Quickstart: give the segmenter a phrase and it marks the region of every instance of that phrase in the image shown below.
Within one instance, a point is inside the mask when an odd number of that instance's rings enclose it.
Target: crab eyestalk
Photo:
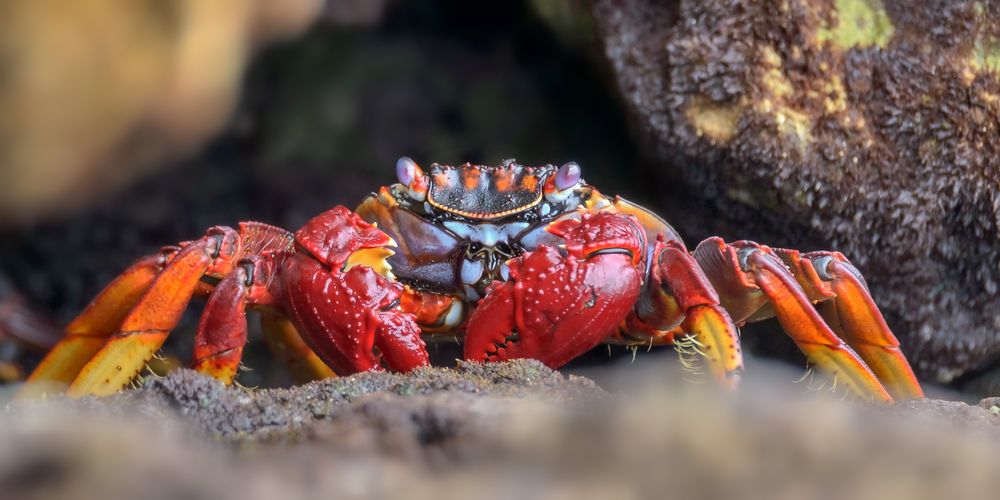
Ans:
[[[402,185],[408,188],[407,195],[415,201],[422,202],[426,200],[429,187],[427,175],[423,171],[413,160],[407,157],[402,157],[397,161],[396,168],[397,178]]]
[[[579,165],[575,162],[568,162],[563,165],[547,180],[543,190],[546,200],[552,203],[559,203],[565,201],[573,192],[573,191],[581,186],[583,182]]]

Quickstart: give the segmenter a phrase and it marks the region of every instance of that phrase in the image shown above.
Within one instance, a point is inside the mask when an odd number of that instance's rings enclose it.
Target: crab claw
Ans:
[[[295,233],[296,244],[310,253],[318,260],[333,267],[347,266],[351,267],[351,261],[357,260],[359,251],[372,249],[381,250],[389,250],[385,247],[395,246],[395,242],[385,233],[363,219],[352,211],[342,206],[338,206],[312,219]]]
[[[579,220],[565,219],[550,226],[549,232],[565,239],[565,254],[550,246],[543,245],[509,262],[510,279],[502,283],[495,283],[470,317],[465,340],[465,359],[481,361],[501,361],[516,358],[535,358],[554,369],[596,346],[620,325],[636,301],[642,282],[641,264],[646,236],[635,217],[609,213],[585,214]]]
[[[303,340],[337,373],[343,374],[382,369],[382,362],[391,370],[404,371],[428,364],[427,353],[418,328],[411,315],[398,310],[402,286],[388,278],[390,268],[384,259],[393,254],[388,247],[393,245],[391,238],[344,207],[337,207],[313,219],[296,233],[296,244],[307,252],[298,252],[284,263],[286,309],[291,320],[302,333]]]

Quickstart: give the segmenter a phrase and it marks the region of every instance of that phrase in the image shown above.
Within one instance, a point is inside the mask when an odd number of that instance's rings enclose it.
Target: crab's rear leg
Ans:
[[[206,271],[213,267],[227,267],[240,235],[231,228],[217,227],[209,230],[204,237],[186,244],[156,273],[158,265],[149,259],[141,259],[107,287],[87,310],[71,324],[68,336],[51,351],[30,378],[22,396],[30,396],[53,388],[52,384],[70,384],[65,393],[70,396],[110,394],[120,389],[136,376],[162,345],[170,331],[175,327]]]
[[[109,336],[117,330],[125,316],[149,287],[167,260],[178,251],[175,246],[160,253],[141,258],[105,287],[86,309],[67,326],[65,335],[49,352],[27,380],[25,395],[35,390],[43,390],[45,386],[61,386],[61,391],[77,377],[84,366],[104,344]]]
[[[828,325],[852,347],[884,384],[891,395],[897,400],[923,398],[923,392],[909,364],[900,348],[900,344],[889,328],[870,294],[861,274],[845,256],[838,252],[812,252],[800,255],[796,250],[776,249],[774,251],[790,269],[809,298],[817,302],[816,307]]]
[[[836,334],[813,306],[813,301],[783,261],[770,248],[744,241],[728,244],[717,238],[711,238],[701,243],[695,251],[694,256],[719,292],[722,303],[738,322],[751,321],[775,315],[783,328],[814,366],[832,375],[858,395],[884,401],[893,401],[892,396],[866,362],[847,342]],[[906,392],[895,386],[892,391],[900,395]],[[905,370],[910,370],[903,359]]]
[[[83,368],[67,389],[66,394],[72,397],[87,395],[104,395],[113,393],[119,390],[140,372],[147,362],[162,346],[170,332],[176,326],[202,278],[220,254],[220,248],[225,245],[224,240],[229,240],[231,244],[238,238],[238,233],[227,227],[221,232],[211,231],[207,236],[185,245],[156,278],[145,293],[123,319],[119,327]]]

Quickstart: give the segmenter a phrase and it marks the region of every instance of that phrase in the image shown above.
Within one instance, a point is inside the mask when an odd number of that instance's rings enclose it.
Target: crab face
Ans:
[[[396,277],[408,285],[440,293],[456,294],[468,300],[479,300],[490,284],[508,279],[507,261],[546,242],[555,243],[557,238],[544,230],[548,223],[575,210],[591,190],[582,180],[579,166],[574,162],[558,167],[550,165],[535,167],[519,166],[512,160],[495,167],[469,164],[450,166],[434,164],[426,172],[408,158],[401,158],[397,164],[398,183],[384,188],[375,202],[363,204],[358,213],[375,224],[401,245],[399,251],[388,260]]]

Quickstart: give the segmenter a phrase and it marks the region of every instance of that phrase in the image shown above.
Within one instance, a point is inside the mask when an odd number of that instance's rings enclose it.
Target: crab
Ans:
[[[690,252],[672,227],[653,212],[621,197],[607,197],[583,180],[578,163],[529,167],[508,160],[497,166],[432,164],[427,172],[406,156],[396,163],[397,183],[378,189],[353,211],[340,205],[313,218],[295,233],[256,221],[211,228],[201,237],[141,258],[113,280],[67,328],[65,335],[28,378],[27,395],[59,391],[71,396],[110,394],[124,388],[157,353],[194,295],[208,297],[195,335],[193,369],[229,384],[234,382],[247,338],[247,309],[260,310],[265,340],[302,381],[374,370],[406,372],[430,364],[425,342],[463,337],[463,358],[484,363],[531,357],[555,369],[602,343],[649,346],[676,344],[684,352],[696,354],[708,374],[725,387],[736,387],[744,368],[738,328],[746,323],[774,317],[811,363],[860,397],[886,402],[923,397],[922,390],[896,340],[871,297],[861,274],[842,253],[827,251],[803,253],[745,241],[727,242],[713,236]]]

